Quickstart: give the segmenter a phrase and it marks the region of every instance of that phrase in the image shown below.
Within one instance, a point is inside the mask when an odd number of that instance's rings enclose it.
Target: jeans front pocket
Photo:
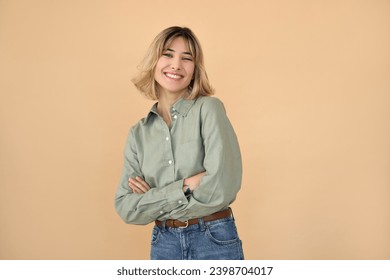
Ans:
[[[215,223],[210,223],[206,224],[206,233],[209,238],[215,243],[221,245],[226,245],[235,243],[239,242],[239,239],[237,231],[234,220],[231,218],[225,218],[227,219],[222,219],[219,221]]]

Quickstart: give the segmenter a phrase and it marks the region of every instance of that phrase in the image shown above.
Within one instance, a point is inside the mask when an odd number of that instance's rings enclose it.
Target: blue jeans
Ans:
[[[161,227],[155,225],[153,229],[151,244],[151,259],[156,260],[244,260],[241,240],[239,239],[234,219],[233,217],[229,217],[209,222],[205,222],[199,218],[199,223],[185,228],[178,228],[166,227],[164,222]]]

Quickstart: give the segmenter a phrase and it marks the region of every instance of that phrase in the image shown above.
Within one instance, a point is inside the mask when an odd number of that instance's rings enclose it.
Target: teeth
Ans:
[[[177,79],[181,78],[181,76],[169,73],[166,73],[166,77],[167,76],[170,78]]]

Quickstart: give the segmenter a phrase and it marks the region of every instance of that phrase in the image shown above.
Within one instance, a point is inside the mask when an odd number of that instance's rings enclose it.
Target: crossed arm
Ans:
[[[133,190],[134,193],[142,194],[145,193],[150,190],[150,187],[148,183],[141,178],[141,177],[138,176],[134,178],[129,178],[128,183],[129,187]],[[200,184],[201,178],[206,174],[205,172],[201,172],[191,177],[185,179],[184,182],[183,189],[183,193],[188,188],[193,192]]]

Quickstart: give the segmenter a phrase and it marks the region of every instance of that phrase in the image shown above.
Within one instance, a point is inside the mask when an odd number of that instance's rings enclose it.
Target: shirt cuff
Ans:
[[[161,213],[159,214],[163,214],[168,213],[175,209],[176,209],[184,206],[189,203],[183,191],[184,178],[183,180],[176,181],[164,187],[165,192],[165,196],[167,200],[166,204],[160,212]],[[164,212],[162,213],[161,212],[162,210]]]

